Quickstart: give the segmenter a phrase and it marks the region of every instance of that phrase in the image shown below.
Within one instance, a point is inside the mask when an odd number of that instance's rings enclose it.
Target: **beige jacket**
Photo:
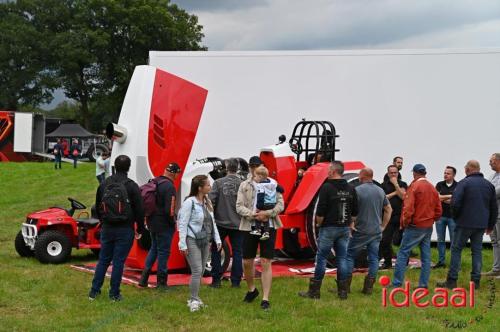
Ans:
[[[251,231],[251,222],[253,218],[253,207],[255,192],[254,187],[252,184],[252,179],[250,178],[241,183],[239,188],[237,196],[236,209],[237,213],[241,216],[241,221],[239,229],[242,231]],[[283,197],[281,193],[277,193],[277,203],[275,207],[271,210],[267,210],[265,211],[273,222],[274,228],[277,229],[283,226],[280,220],[278,215],[284,210],[284,202]]]

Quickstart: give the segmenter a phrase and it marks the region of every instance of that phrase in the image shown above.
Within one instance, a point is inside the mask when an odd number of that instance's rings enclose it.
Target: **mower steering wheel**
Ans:
[[[78,201],[70,197],[68,197],[69,202],[70,200],[71,205],[74,210],[82,209],[86,209],[86,206]]]
[[[303,152],[303,148],[299,139],[297,138],[292,138],[289,140],[289,144],[292,152],[298,155],[302,153]]]

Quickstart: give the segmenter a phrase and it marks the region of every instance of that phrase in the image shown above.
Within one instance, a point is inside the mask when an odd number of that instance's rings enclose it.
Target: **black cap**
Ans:
[[[169,163],[165,170],[170,172],[173,173],[180,173],[181,171],[181,169],[177,163],[173,162],[171,163]]]
[[[257,156],[252,156],[249,160],[249,166],[259,166],[263,164],[261,159]]]

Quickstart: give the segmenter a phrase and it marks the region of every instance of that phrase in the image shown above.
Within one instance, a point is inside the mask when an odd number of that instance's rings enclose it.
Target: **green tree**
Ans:
[[[52,92],[56,85],[54,78],[54,73],[48,65],[50,52],[47,46],[47,37],[31,24],[30,17],[25,15],[15,3],[0,3],[0,107],[15,110],[25,107],[32,107],[42,103],[49,103],[52,99]]]
[[[64,91],[67,97],[76,101],[79,106],[77,117],[83,120],[83,125],[89,129],[98,129],[104,121],[117,119],[127,87],[135,66],[147,63],[149,50],[205,50],[200,44],[203,36],[202,26],[198,24],[197,17],[188,13],[166,0],[18,0],[15,5],[28,20],[30,27],[45,38],[50,52],[50,62],[45,63],[47,71],[56,75],[59,85]]]

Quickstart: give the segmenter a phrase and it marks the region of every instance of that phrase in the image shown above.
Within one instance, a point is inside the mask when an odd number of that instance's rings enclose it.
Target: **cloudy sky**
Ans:
[[[198,16],[200,22],[204,27],[205,38],[203,42],[210,50],[266,50],[345,49],[430,48],[457,48],[500,47],[500,0],[308,0],[172,0],[179,6]]]
[[[172,0],[192,14],[197,15],[205,35],[203,44],[211,50],[298,50],[353,49],[386,49],[403,48],[407,49],[500,47],[500,0]],[[62,90],[56,90],[53,102],[42,107],[50,110],[65,98]]]

